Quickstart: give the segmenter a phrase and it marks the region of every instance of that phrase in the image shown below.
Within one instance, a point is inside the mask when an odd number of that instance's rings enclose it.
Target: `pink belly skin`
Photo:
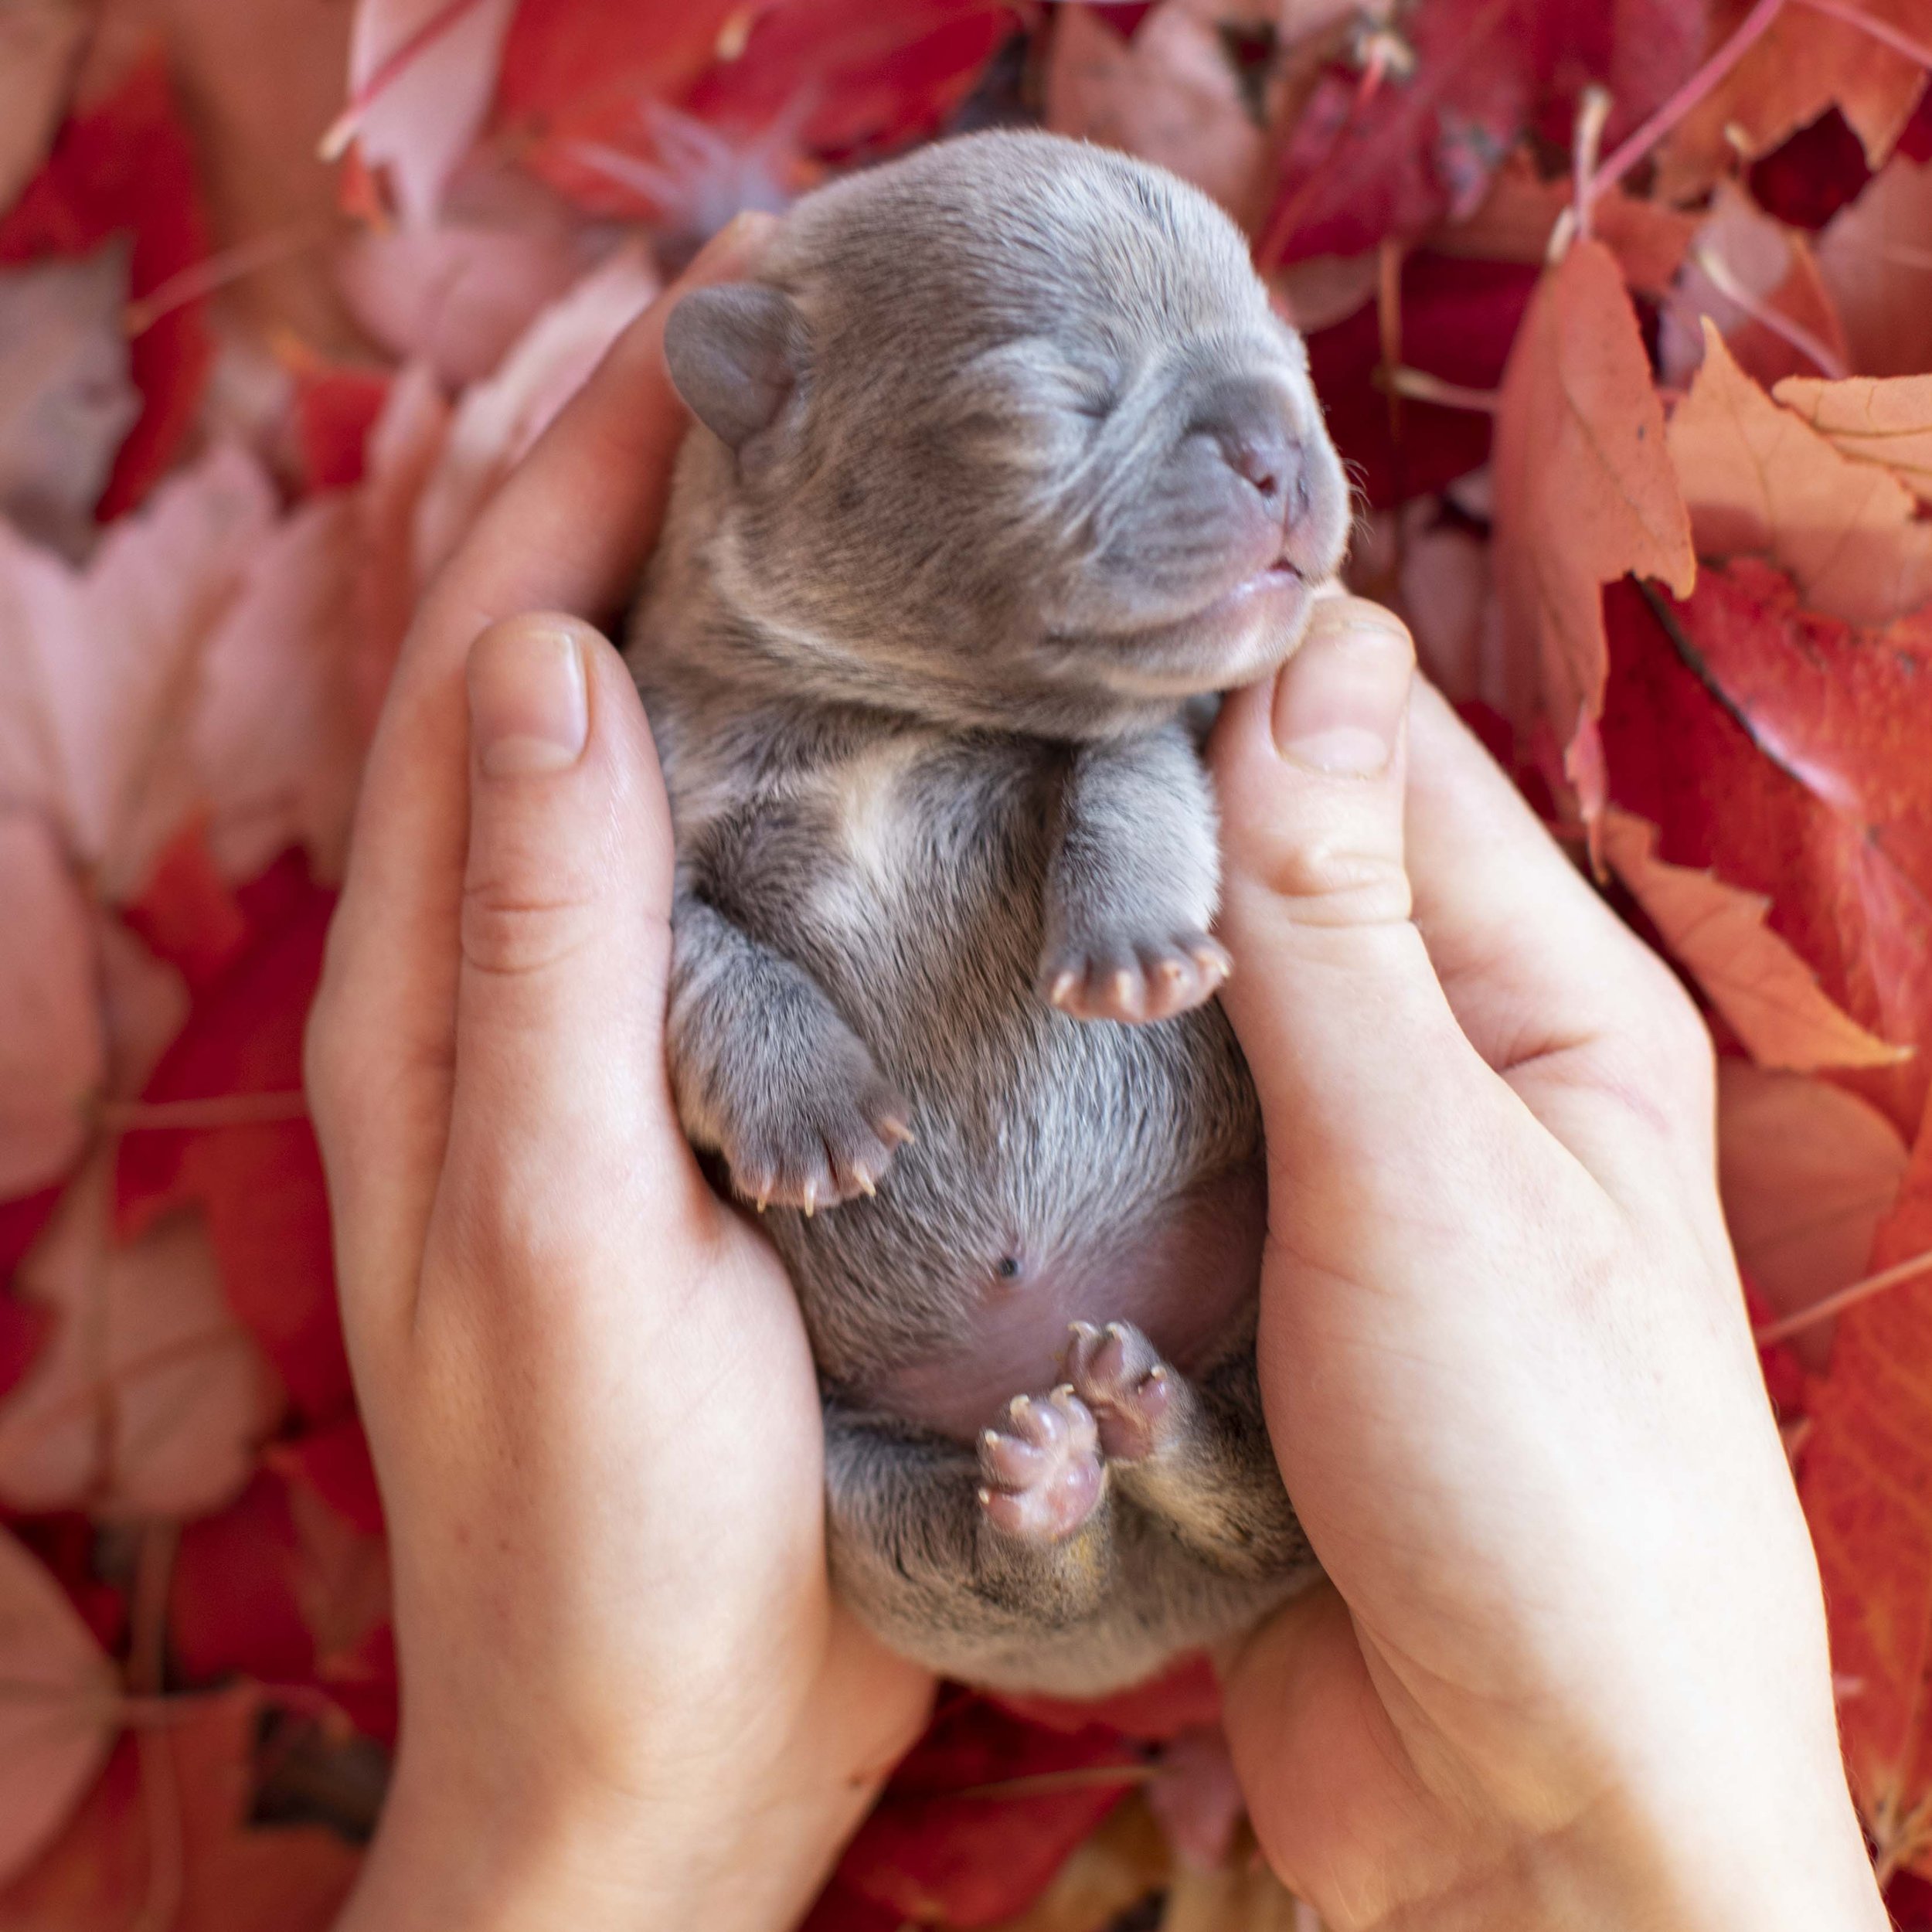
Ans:
[[[1188,1373],[1216,1362],[1250,1320],[1266,1223],[1265,1185],[1260,1174],[1249,1172],[1210,1181],[1120,1239],[1090,1240],[1076,1252],[1046,1257],[1009,1279],[994,1277],[986,1284],[971,1335],[946,1353],[903,1368],[867,1392],[883,1411],[970,1441],[1014,1394],[1045,1391],[1059,1380],[1059,1362],[1072,1321],[1128,1321],[1142,1328],[1169,1362]]]

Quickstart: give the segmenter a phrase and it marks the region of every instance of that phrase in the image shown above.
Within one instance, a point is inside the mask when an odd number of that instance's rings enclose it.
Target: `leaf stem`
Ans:
[[[1932,70],[1932,44],[1915,40],[1888,22],[1869,15],[1842,0],[1798,0],[1798,3],[1866,34],[1904,57]]]
[[[1759,0],[1728,39],[1600,165],[1579,193],[1579,208],[1587,208],[1629,172],[1722,82],[1750,49],[1769,29],[1782,10],[1786,0]]]
[[[1842,380],[1849,372],[1843,362],[1822,341],[1801,325],[1752,294],[1731,272],[1728,265],[1714,249],[1701,244],[1692,250],[1691,259],[1718,291],[1752,320],[1803,354],[1830,380]]]
[[[1449,408],[1493,414],[1499,406],[1498,393],[1455,383],[1405,365],[1379,367],[1371,378],[1375,385],[1400,396]]]
[[[1753,1339],[1760,1347],[1781,1342],[1867,1299],[1923,1274],[1932,1274],[1932,1250],[1928,1250],[1855,1282],[1816,1302],[1753,1330]]]

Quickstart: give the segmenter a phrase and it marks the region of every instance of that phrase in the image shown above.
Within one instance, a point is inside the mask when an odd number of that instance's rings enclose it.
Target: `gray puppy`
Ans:
[[[994,133],[944,143],[808,196],[784,220],[753,283],[692,292],[672,313],[665,342],[672,377],[696,415],[629,646],[671,790],[679,858],[668,1033],[672,1077],[687,1133],[761,1210],[799,1291],[825,1389],[832,1563],[845,1596],[893,1647],[957,1677],[992,1686],[1090,1694],[1143,1679],[1176,1652],[1238,1631],[1311,1571],[1262,1426],[1253,1349],[1265,1193],[1257,1102],[1215,994],[1229,963],[1210,934],[1218,898],[1217,819],[1189,714],[1284,659],[1344,549],[1349,496],[1293,332],[1274,317],[1239,233],[1209,200],[1170,175],[1107,151],[1043,135]]]

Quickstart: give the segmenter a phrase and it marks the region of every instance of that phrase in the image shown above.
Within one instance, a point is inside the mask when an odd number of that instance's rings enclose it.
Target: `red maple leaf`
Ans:
[[[1048,1884],[1062,1862],[1137,1781],[1141,1757],[1108,1726],[1090,1725],[1071,1733],[1027,1723],[985,1699],[964,1695],[941,1710],[927,1735],[900,1765],[879,1803],[848,1848],[835,1875],[839,1886],[912,1920],[969,1927],[989,1924],[1022,1910]]]
[[[116,1171],[119,1224],[124,1237],[186,1204],[204,1211],[229,1303],[277,1369],[298,1410],[309,1420],[328,1420],[347,1410],[352,1396],[335,1295],[327,1202],[318,1153],[301,1102],[302,1030],[317,979],[334,895],[312,883],[300,859],[289,855],[235,896],[254,936],[238,959],[198,995],[187,1025],[155,1070],[141,1098],[147,1106],[205,1106],[218,1124],[145,1128],[125,1134]]]
[[[12,1932],[121,1932],[134,1925],[166,1926],[171,1932],[324,1932],[334,1921],[359,1867],[359,1855],[327,1829],[312,1826],[254,1827],[246,1821],[255,1783],[251,1747],[264,1702],[258,1689],[248,1685],[213,1696],[172,1699],[168,1720],[149,1732],[124,1739],[87,1798],[37,1865],[0,1894],[0,1921]]]
[[[1705,569],[1692,597],[1682,604],[1614,585],[1604,597],[1612,658],[1602,728],[1611,800],[1661,827],[1660,855],[1670,863],[1713,869],[1724,882],[1770,896],[1770,924],[1818,975],[1826,994],[1869,1031],[1920,1049],[1900,1067],[1844,1077],[1908,1131],[1916,1128],[1932,1073],[1932,692],[1919,655],[1887,637],[1802,611],[1788,578],[1746,559],[1723,570]]]

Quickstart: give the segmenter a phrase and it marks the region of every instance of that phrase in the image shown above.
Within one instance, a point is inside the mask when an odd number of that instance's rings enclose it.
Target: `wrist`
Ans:
[[[1815,1787],[1815,1808],[1781,1830],[1737,1801],[1743,1794],[1709,1792],[1703,1806],[1613,1808],[1545,1841],[1523,1864],[1524,1883],[1513,1911],[1483,1907],[1461,1919],[1430,1922],[1447,1932],[1466,1924],[1490,1932],[1561,1932],[1614,1925],[1631,1932],[1793,1932],[1827,1924],[1840,1932],[1889,1932],[1890,1923],[1840,1774],[1834,1764]]]
[[[713,1932],[783,1932],[801,1916],[873,1794],[869,1787],[781,1796],[742,1790],[708,1798],[687,1791],[659,1797],[577,1787],[557,1789],[543,1779],[479,1791],[476,1781],[412,1777],[404,1756],[360,1881],[335,1932],[678,1932],[699,1923]]]

